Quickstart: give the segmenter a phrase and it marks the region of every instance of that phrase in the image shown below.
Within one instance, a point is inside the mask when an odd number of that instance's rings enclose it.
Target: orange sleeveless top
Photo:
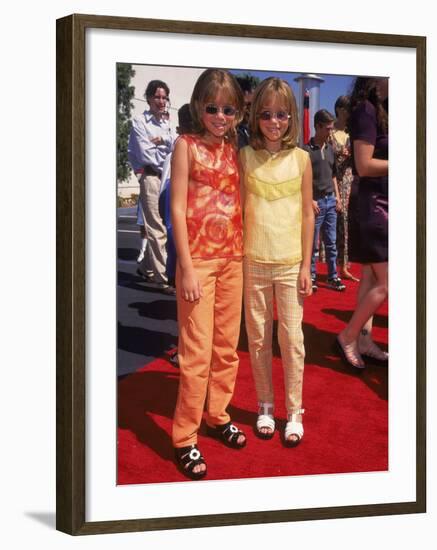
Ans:
[[[202,258],[241,257],[243,253],[242,224],[242,218],[240,198],[239,175],[236,150],[231,144],[206,144],[199,136],[191,135],[183,135],[179,137],[187,142],[190,154],[190,161],[186,219],[187,223],[189,247],[192,258]]]

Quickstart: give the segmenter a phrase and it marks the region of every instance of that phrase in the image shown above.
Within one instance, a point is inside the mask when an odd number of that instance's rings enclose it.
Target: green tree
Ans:
[[[117,182],[125,181],[129,178],[131,170],[128,160],[127,152],[129,135],[131,127],[131,112],[133,105],[131,101],[134,96],[135,87],[130,85],[131,79],[135,74],[135,72],[130,64],[118,63],[117,66]]]

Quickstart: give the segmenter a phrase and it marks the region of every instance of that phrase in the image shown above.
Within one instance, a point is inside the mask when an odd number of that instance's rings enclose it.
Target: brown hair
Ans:
[[[206,69],[199,77],[194,87],[190,103],[190,109],[193,125],[193,133],[198,134],[205,134],[205,128],[202,119],[203,112],[205,105],[210,102],[214,102],[218,94],[221,93],[225,96],[230,105],[236,108],[237,112],[233,124],[225,137],[227,140],[236,142],[236,127],[242,119],[244,112],[244,101],[241,89],[233,75],[226,71],[221,69]]]
[[[147,100],[153,97],[157,90],[157,89],[161,88],[163,88],[168,97],[170,94],[170,90],[168,86],[164,81],[158,80],[153,80],[148,83],[148,84],[145,91],[144,96]]]
[[[264,137],[259,127],[259,122],[258,117],[267,99],[272,96],[277,95],[279,100],[283,102],[285,110],[289,113],[290,117],[287,130],[282,139],[281,149],[291,149],[296,147],[299,134],[299,126],[296,99],[290,87],[287,82],[279,78],[273,77],[269,77],[261,82],[255,90],[250,113],[249,124],[251,133],[250,142],[251,146],[256,150],[265,148]]]
[[[351,112],[355,110],[358,105],[366,100],[373,104],[376,110],[376,114],[377,122],[382,131],[387,132],[388,130],[388,116],[385,101],[384,103],[380,96],[377,85],[378,77],[356,77],[351,95],[351,104],[350,108]]]
[[[334,106],[335,116],[338,117],[338,109],[343,108],[347,110],[349,113],[350,105],[350,97],[347,95],[342,95],[337,98],[337,99]]]
[[[319,125],[330,124],[328,123],[334,122],[334,117],[330,112],[325,109],[320,109],[322,110],[317,111],[314,116],[314,125],[315,127]]]
[[[190,107],[188,103],[186,103],[179,108],[178,113],[178,122],[177,133],[181,135],[184,134],[189,134],[193,132],[193,124],[191,115],[190,111]]]

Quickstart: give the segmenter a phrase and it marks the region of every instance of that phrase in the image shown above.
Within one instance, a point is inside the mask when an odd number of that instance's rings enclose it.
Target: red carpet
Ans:
[[[245,431],[248,439],[246,448],[238,451],[226,448],[219,442],[206,436],[205,425],[201,427],[198,444],[209,466],[206,480],[375,471],[388,470],[388,370],[386,366],[369,364],[363,373],[358,374],[345,367],[335,352],[333,346],[335,337],[350,317],[354,306],[357,284],[346,281],[347,290],[341,293],[325,288],[323,274],[318,292],[305,301],[304,329],[306,353],[304,388],[304,439],[298,447],[289,450],[282,445],[281,436],[285,421],[285,416],[282,368],[277,346],[273,365],[275,386],[277,428],[273,440],[265,441],[258,439],[253,432],[256,416],[256,399],[243,327],[239,350],[241,360],[235,393],[229,412],[234,422]],[[118,484],[130,484],[187,481],[174,464],[170,437],[172,417],[177,394],[178,370],[162,357],[120,380],[118,387]],[[383,348],[387,349],[387,303],[375,314],[373,337]]]

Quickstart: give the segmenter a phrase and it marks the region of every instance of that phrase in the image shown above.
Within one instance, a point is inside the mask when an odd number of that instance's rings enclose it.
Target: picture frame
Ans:
[[[242,25],[116,17],[76,14],[57,20],[57,200],[57,380],[56,441],[57,461],[57,529],[72,535],[77,535],[232,525],[255,524],[383,515],[418,513],[426,512],[426,216],[426,37]],[[86,131],[87,120],[86,85],[87,33],[92,29],[169,35],[185,35],[285,42],[337,44],[406,49],[415,53],[416,115],[416,148],[415,152],[416,178],[415,192],[416,196],[416,304],[415,427],[415,498],[408,501],[253,511],[211,514],[198,514],[95,521],[87,519],[87,473],[86,464],[87,442],[86,434],[89,408],[86,391],[88,363],[87,348],[87,260],[87,154]]]

